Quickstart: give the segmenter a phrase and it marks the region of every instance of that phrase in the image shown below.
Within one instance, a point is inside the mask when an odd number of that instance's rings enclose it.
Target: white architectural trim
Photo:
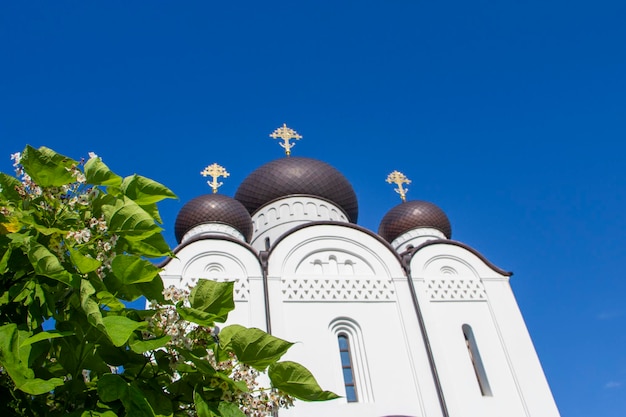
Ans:
[[[205,223],[194,227],[185,233],[181,241],[181,245],[188,241],[192,238],[199,236],[208,235],[215,235],[228,236],[233,237],[241,241],[245,242],[245,237],[238,230],[231,226],[224,223],[211,222],[213,223]]]
[[[411,247],[416,247],[425,242],[431,240],[446,239],[446,237],[439,229],[419,227],[421,228],[412,229],[402,234],[392,241],[391,244],[398,253],[402,253]]]
[[[355,382],[355,386],[359,403],[367,403],[374,402],[374,397],[372,389],[372,383],[361,329],[357,322],[347,317],[338,317],[329,323],[329,329],[337,341],[338,335],[345,334],[348,338],[349,342]],[[337,354],[340,350],[337,346]]]
[[[349,223],[349,220],[343,210],[329,201],[311,196],[289,196],[269,203],[257,210],[252,216],[253,234],[250,244],[258,250],[265,250],[265,239],[269,238],[271,244],[281,236],[298,225],[315,221],[335,221]]]
[[[343,226],[339,224],[314,224],[295,231],[283,237],[270,252],[268,275],[274,277],[311,276],[303,266],[317,256],[335,254],[339,263],[350,260],[355,270],[354,276],[360,278],[370,276],[385,280],[394,277],[405,277],[404,272],[396,255],[391,248],[369,234],[355,228]],[[346,275],[341,272],[337,275]]]

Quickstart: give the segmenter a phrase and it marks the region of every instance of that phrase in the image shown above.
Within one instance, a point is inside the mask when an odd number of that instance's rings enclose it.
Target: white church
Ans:
[[[228,321],[262,329],[274,335],[296,343],[282,359],[299,361],[310,370],[324,389],[333,391],[344,398],[322,403],[297,402],[295,408],[280,411],[280,416],[319,417],[559,417],[559,413],[509,283],[511,274],[497,267],[471,246],[451,239],[451,222],[439,207],[426,201],[406,201],[403,185],[410,181],[396,170],[386,180],[397,185],[403,202],[388,211],[376,232],[357,225],[358,202],[351,184],[337,169],[319,160],[290,156],[291,140],[302,137],[284,124],[269,136],[280,140],[287,155],[258,167],[240,185],[233,199],[217,193],[202,195],[186,203],[176,218],[175,232],[179,245],[174,251],[176,256],[163,266],[164,285],[190,286],[199,278],[235,281],[235,308]],[[213,177],[214,193],[219,185],[217,178],[228,174],[216,163],[203,172]]]

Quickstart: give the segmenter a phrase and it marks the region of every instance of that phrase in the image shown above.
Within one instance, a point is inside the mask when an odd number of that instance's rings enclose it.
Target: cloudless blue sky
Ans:
[[[293,2],[111,1],[1,2],[0,7],[0,155],[0,171],[12,172],[9,155],[27,145],[46,146],[77,159],[94,150],[112,169],[125,176],[136,172],[168,185],[181,199],[161,204],[166,238],[174,246],[173,223],[184,202],[210,191],[199,171],[216,161],[232,172],[220,192],[233,196],[240,182],[255,168],[282,155],[282,149],[267,135],[285,122],[303,135],[292,154],[321,159],[338,168],[353,184],[360,203],[359,224],[375,231],[384,214],[400,201],[384,178],[397,168],[412,179],[408,198],[432,201],[449,214],[454,238],[473,246],[502,269],[513,270],[512,285],[562,416],[626,416],[626,242],[626,176],[624,172],[626,127],[626,1],[512,1],[291,1]]]

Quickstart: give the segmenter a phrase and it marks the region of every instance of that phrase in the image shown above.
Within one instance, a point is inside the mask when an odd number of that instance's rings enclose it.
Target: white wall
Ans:
[[[441,243],[428,245],[418,250],[411,259],[411,274],[418,290],[418,295],[445,397],[451,416],[467,417],[530,416],[555,416],[559,415],[523,320],[513,296],[506,276],[492,268],[472,252],[462,247],[443,241]],[[482,395],[461,327],[465,324],[471,325],[491,391],[491,395]]]

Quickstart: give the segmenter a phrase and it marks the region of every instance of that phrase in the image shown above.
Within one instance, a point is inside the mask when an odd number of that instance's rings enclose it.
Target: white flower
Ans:
[[[88,153],[89,157],[90,160],[96,158],[98,158],[98,155],[93,152],[90,152]]]
[[[86,243],[90,240],[91,236],[91,231],[87,228],[84,229],[79,231],[74,231],[68,232],[67,237],[68,238],[73,238],[78,243]]]
[[[14,161],[13,165],[14,167],[18,165],[20,163],[22,156],[20,152],[16,152],[18,153],[11,154],[10,158]]]

